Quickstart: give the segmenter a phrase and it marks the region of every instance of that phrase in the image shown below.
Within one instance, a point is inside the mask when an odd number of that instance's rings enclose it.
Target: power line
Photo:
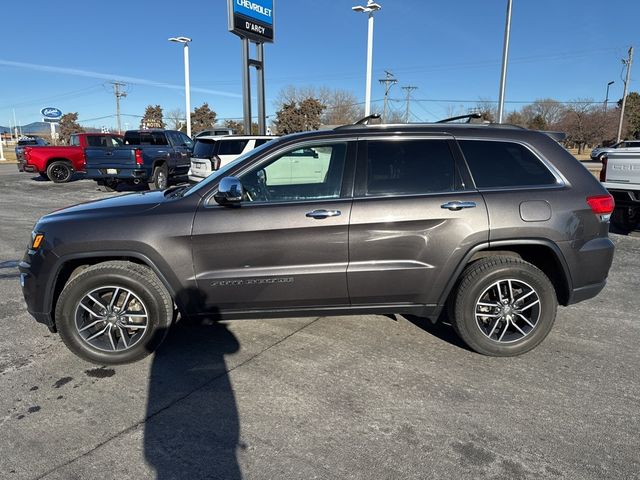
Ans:
[[[385,79],[379,79],[379,82],[384,85],[385,89],[383,108],[382,120],[383,124],[386,120],[386,116],[388,97],[389,92],[391,87],[398,82],[390,71],[385,70]]]

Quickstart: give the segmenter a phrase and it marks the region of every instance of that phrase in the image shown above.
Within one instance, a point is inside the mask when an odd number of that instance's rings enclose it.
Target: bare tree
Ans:
[[[186,122],[186,116],[184,111],[178,108],[177,108],[168,112],[166,116],[167,121],[167,125],[172,129],[176,130],[180,130]]]
[[[566,109],[561,119],[557,124],[560,129],[566,132],[568,141],[576,145],[578,149],[578,154],[582,153],[587,145],[596,145],[602,138],[605,131],[603,119],[604,112],[599,104],[595,104],[591,99],[579,99],[572,102],[570,106]]]
[[[323,113],[321,117],[321,123],[325,125],[339,125],[353,123],[362,117],[362,110],[355,96],[352,92],[341,89],[333,89],[326,87],[320,87],[318,88],[310,86],[298,87],[291,85],[282,89],[276,97],[274,104],[277,110],[282,110],[286,105],[299,104],[308,99],[317,99],[324,107]]]

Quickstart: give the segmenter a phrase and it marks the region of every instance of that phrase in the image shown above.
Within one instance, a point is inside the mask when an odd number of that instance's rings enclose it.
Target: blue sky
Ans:
[[[242,117],[240,39],[227,31],[226,0],[169,2],[164,0],[95,2],[31,0],[27,13],[21,2],[4,2],[2,10],[3,47],[0,51],[0,125],[9,125],[14,108],[20,125],[40,120],[39,108],[50,106],[78,113],[83,125],[114,126],[115,101],[109,81],[121,80],[129,85],[122,107],[123,122],[134,128],[148,103],[159,104],[167,111],[184,107],[182,48],[166,39],[182,35],[192,37],[191,54],[192,107],[207,101],[222,119]],[[472,105],[464,100],[497,99],[506,0],[379,0],[383,7],[375,16],[373,100],[381,99],[384,91],[377,81],[386,69],[394,73],[399,82],[391,91],[391,98],[402,99],[404,85],[415,85],[412,119],[431,121]],[[594,1],[590,0],[514,0],[510,59],[506,101],[527,101],[548,96],[565,101],[583,97],[603,101],[607,82],[615,79],[609,98],[614,101],[622,96],[621,61],[630,45],[640,46],[640,2],[629,0]],[[364,98],[366,39],[366,15],[351,12],[356,0],[275,0],[276,43],[265,45],[267,113],[274,114],[273,102],[279,90],[288,85],[340,88],[352,91],[361,102]],[[639,55],[632,71],[631,89],[638,89]],[[507,110],[520,105],[508,102]]]

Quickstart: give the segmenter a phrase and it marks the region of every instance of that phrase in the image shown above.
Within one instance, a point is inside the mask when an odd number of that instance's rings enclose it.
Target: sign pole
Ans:
[[[243,106],[244,132],[247,136],[251,134],[251,92],[250,81],[249,58],[249,38],[242,38],[242,70]]]
[[[257,51],[257,61],[260,65],[256,67],[258,96],[257,94],[258,108],[258,131],[259,135],[265,135],[266,133],[265,95],[264,66],[264,43],[256,43]]]

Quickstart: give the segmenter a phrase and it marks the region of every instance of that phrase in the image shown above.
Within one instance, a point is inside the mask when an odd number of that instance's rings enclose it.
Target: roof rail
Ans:
[[[365,125],[363,126],[369,125],[370,120],[382,118],[380,114],[374,113],[360,119],[354,123],[352,124],[348,124],[339,126],[334,129],[334,130],[338,130],[347,129],[355,127]]]
[[[471,119],[478,119],[482,118],[482,114],[476,112],[474,113],[451,117],[440,120],[435,122],[436,123],[447,123],[463,119],[467,119],[466,123],[470,123]]]

